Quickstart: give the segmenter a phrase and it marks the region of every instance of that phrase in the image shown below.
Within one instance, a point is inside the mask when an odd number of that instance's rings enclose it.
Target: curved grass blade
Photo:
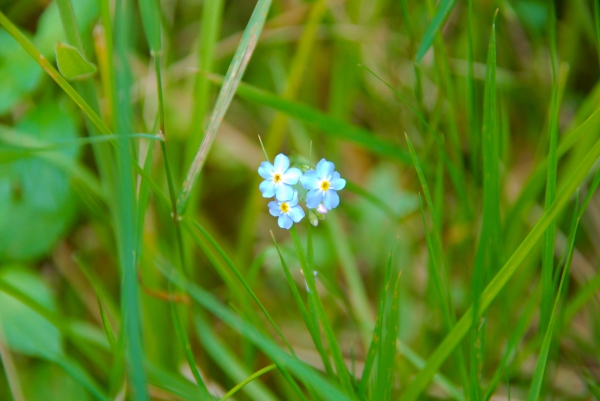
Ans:
[[[249,376],[248,378],[243,381],[239,383],[224,395],[219,401],[225,401],[230,398],[246,385],[261,376],[277,368],[276,364],[271,364]]]
[[[339,401],[355,399],[349,397],[349,395],[343,392],[334,384],[325,379],[311,368],[296,358],[290,355],[266,337],[261,335],[245,321],[224,306],[212,295],[186,280],[175,270],[171,268],[168,274],[163,266],[158,266],[168,279],[183,289],[185,289],[194,300],[219,318],[226,324],[234,330],[239,333],[259,347],[263,352],[276,362],[282,363],[288,370],[298,376],[302,381],[311,383],[314,388],[321,396],[325,400]]]

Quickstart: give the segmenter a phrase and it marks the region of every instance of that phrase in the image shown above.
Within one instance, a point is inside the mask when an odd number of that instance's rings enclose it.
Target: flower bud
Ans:
[[[309,210],[309,211],[308,215],[309,221],[314,227],[318,226],[319,218],[314,212],[313,210]]]

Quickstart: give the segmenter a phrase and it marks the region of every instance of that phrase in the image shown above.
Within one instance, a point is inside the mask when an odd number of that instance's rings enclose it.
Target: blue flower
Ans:
[[[260,184],[259,188],[262,193],[263,197],[268,198],[275,196],[278,201],[287,201],[291,199],[294,191],[291,186],[297,183],[303,173],[298,168],[289,168],[290,162],[287,156],[283,154],[279,154],[275,157],[274,164],[267,162],[262,162],[258,170],[259,175],[266,180]]]
[[[335,165],[325,159],[321,159],[317,165],[316,170],[309,170],[299,179],[304,188],[309,190],[306,199],[308,208],[312,209],[316,208],[322,203],[326,209],[331,210],[339,205],[339,196],[336,191],[343,189],[346,184],[346,180],[342,179],[339,173],[334,171]]]
[[[295,221],[296,224],[301,221],[305,216],[305,212],[298,204],[298,192],[293,189],[293,194],[291,199],[287,201],[271,201],[268,205],[270,214],[273,216],[278,217],[278,226],[285,229],[290,229]]]

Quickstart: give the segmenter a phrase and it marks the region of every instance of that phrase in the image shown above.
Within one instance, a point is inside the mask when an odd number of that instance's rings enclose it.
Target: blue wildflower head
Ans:
[[[307,207],[311,209],[317,208],[322,203],[327,210],[331,210],[339,205],[339,196],[336,191],[343,189],[346,184],[346,180],[342,179],[339,173],[334,171],[335,167],[333,163],[322,158],[318,163],[315,170],[308,170],[300,179],[302,186],[309,191],[306,197]]]
[[[283,154],[278,154],[275,158],[273,165],[267,161],[262,162],[258,170],[259,175],[266,180],[258,186],[264,198],[269,198],[275,196],[278,201],[287,201],[292,199],[294,191],[291,185],[297,184],[303,172],[296,168],[289,168],[290,162],[288,157]]]
[[[305,216],[305,212],[298,204],[298,192],[294,190],[291,199],[286,201],[279,201],[281,200],[271,201],[268,205],[270,214],[273,216],[278,217],[278,226],[285,229],[290,229],[295,221],[296,224],[301,221]]]

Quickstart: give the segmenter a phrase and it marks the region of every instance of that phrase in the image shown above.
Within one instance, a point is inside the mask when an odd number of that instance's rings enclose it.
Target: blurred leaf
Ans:
[[[11,296],[0,292],[0,320],[4,337],[9,346],[13,350],[26,355],[41,357],[48,359],[55,359],[63,354],[61,333],[53,324],[24,304]],[[6,266],[0,272],[0,278],[28,295],[49,309],[53,309],[55,305],[49,288],[33,273],[17,266]]]
[[[25,260],[33,259],[46,254],[64,233],[75,214],[73,192],[67,174],[43,159],[22,159],[9,164],[3,164],[0,168],[3,172],[0,176],[0,227],[11,227],[0,231],[0,259]],[[46,140],[62,138],[74,138],[77,134],[75,119],[63,110],[56,102],[44,102],[22,117],[16,124],[16,130]],[[74,147],[53,151],[63,159],[74,159],[77,151]]]
[[[58,68],[61,74],[68,80],[82,80],[91,77],[97,70],[95,65],[86,60],[84,56],[74,47],[68,44],[57,42],[55,49]]]
[[[0,113],[3,114],[10,110],[14,103],[23,96],[29,93],[36,87],[40,80],[42,75],[42,70],[10,35],[6,31],[2,30],[0,33]]]
[[[24,386],[26,400],[31,401],[42,401],[52,399],[56,399],[86,401],[91,399],[83,387],[56,365],[48,363],[43,363],[33,367],[24,378],[28,386]]]
[[[44,11],[40,17],[35,37],[33,41],[38,50],[47,58],[51,60],[55,57],[54,48],[56,43],[60,41],[66,42],[66,40],[62,25],[60,21],[59,11],[56,3],[52,2]],[[71,0],[74,14],[80,32],[90,32],[92,26],[99,16],[100,10],[99,1],[77,0]]]

